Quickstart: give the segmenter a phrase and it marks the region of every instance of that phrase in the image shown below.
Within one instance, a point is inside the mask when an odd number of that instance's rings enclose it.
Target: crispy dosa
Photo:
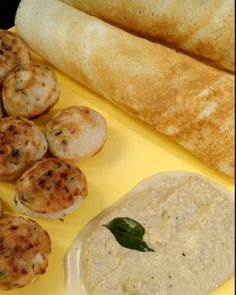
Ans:
[[[60,0],[88,13],[118,25],[122,27],[152,38],[165,41],[177,47],[204,58],[227,70],[234,71],[234,0],[168,0],[108,0]]]
[[[174,50],[128,33],[63,3],[53,0],[23,0],[18,7],[15,22],[17,32],[27,43],[34,50],[51,63],[67,74],[97,93],[114,103],[132,115],[146,122],[161,132],[167,135],[198,157],[206,164],[213,167],[222,172],[232,176],[234,171],[234,79],[232,75],[203,64],[185,55]]]

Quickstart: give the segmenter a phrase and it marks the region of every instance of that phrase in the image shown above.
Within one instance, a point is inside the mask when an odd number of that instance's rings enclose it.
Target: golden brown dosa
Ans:
[[[234,72],[234,0],[137,0],[61,0],[83,11],[128,29],[142,34],[145,36],[165,41],[170,43],[179,48],[183,49],[199,56],[203,57],[221,67]]]
[[[125,110],[130,114],[148,123],[161,132],[165,134],[200,158],[203,162],[229,175],[233,175],[234,164],[234,77],[230,74],[210,67],[174,50],[135,36],[55,0],[23,0],[18,9],[15,23],[18,34],[37,52],[55,66],[99,94],[110,100]]]

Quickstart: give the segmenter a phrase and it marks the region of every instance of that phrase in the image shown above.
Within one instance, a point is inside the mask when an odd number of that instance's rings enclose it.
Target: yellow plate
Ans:
[[[52,111],[35,121],[44,131],[46,123],[52,114],[59,109],[72,105],[85,105],[95,109],[105,116],[108,126],[108,132],[107,141],[104,147],[96,156],[77,163],[88,179],[89,195],[80,209],[74,213],[65,217],[64,221],[37,220],[50,234],[52,242],[52,252],[49,258],[49,265],[46,273],[34,282],[23,288],[10,291],[0,291],[4,295],[65,295],[64,278],[64,257],[73,240],[84,226],[96,215],[102,210],[116,201],[140,181],[156,173],[171,170],[187,170],[205,175],[233,190],[233,179],[208,168],[188,152],[146,124],[133,118],[112,104],[87,89],[55,69],[61,86],[61,93],[59,101]],[[0,196],[4,203],[5,214],[18,215],[13,200],[15,188],[14,183],[0,182]],[[224,285],[210,295],[233,295],[233,278]],[[47,63],[33,54],[33,62]]]

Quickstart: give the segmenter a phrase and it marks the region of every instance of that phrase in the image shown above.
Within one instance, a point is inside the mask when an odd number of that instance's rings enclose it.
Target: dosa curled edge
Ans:
[[[234,71],[234,29],[235,25],[234,20],[234,0],[137,0],[60,0],[83,11],[128,29],[136,32],[148,37],[167,42],[174,46],[206,59],[227,70]]]
[[[53,0],[23,0],[18,9],[15,22],[17,32],[29,45],[34,50],[51,63],[67,74],[97,93],[118,105],[132,115],[146,122],[161,132],[167,135],[198,157],[206,164],[213,167],[222,172],[232,176],[234,168],[234,79],[232,75],[203,64],[181,53],[163,46],[135,36],[84,13],[63,3]]]

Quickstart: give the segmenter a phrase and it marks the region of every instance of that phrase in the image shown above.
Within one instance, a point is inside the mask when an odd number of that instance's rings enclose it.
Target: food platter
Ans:
[[[87,177],[89,194],[81,208],[74,213],[65,217],[64,221],[56,220],[36,220],[49,232],[52,242],[52,252],[49,258],[49,265],[46,273],[34,282],[21,289],[16,289],[12,291],[1,291],[0,294],[19,295],[23,294],[66,295],[65,284],[64,260],[67,251],[74,239],[87,223],[102,210],[112,204],[127,192],[138,182],[158,172],[177,170],[190,171],[200,173],[233,190],[233,179],[205,166],[201,161],[173,142],[166,136],[159,133],[148,125],[133,118],[117,107],[54,68],[60,83],[61,91],[59,100],[55,107],[47,114],[33,121],[45,132],[45,125],[53,113],[62,108],[73,105],[84,105],[95,109],[105,117],[108,127],[107,140],[103,149],[95,156],[76,163]],[[3,200],[5,215],[19,215],[13,202],[15,187],[14,182],[0,182],[0,195]],[[218,295],[233,295],[233,278],[211,294]],[[46,64],[47,63],[32,52],[33,62]]]

